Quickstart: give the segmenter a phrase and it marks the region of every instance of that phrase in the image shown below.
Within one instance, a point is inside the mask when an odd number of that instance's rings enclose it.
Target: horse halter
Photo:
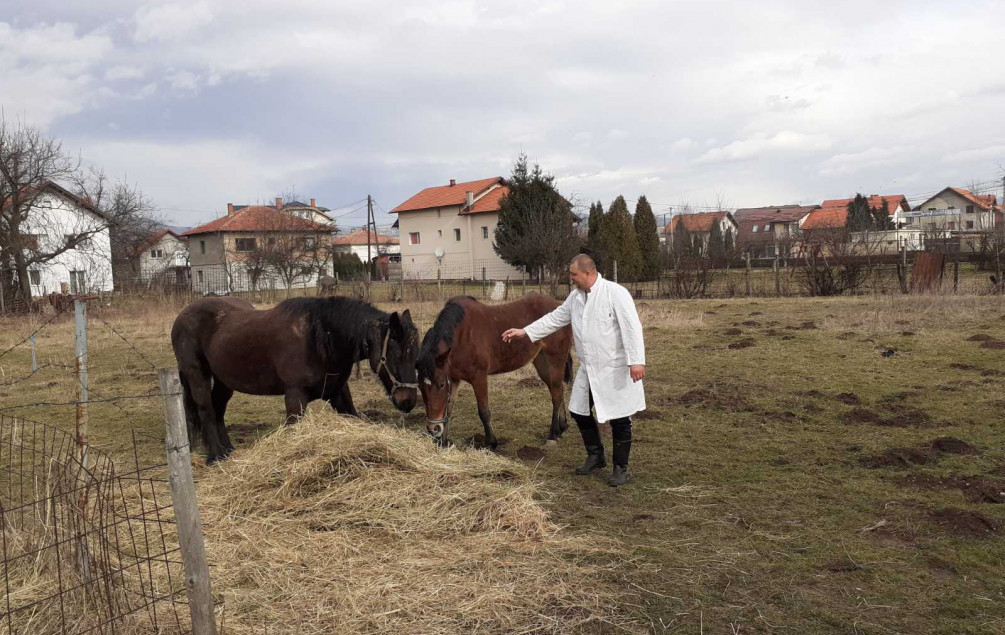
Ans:
[[[451,416],[452,406],[452,401],[453,385],[448,375],[447,380],[447,391],[446,404],[443,418],[434,420],[427,417],[427,430],[433,438],[439,441],[442,439]],[[430,429],[431,426],[436,430]]]
[[[418,390],[418,383],[407,383],[401,382],[395,377],[387,363],[386,357],[388,344],[390,335],[390,327],[384,337],[381,356],[376,371],[378,377],[382,367],[385,369],[392,383],[392,391],[401,388],[409,388]]]

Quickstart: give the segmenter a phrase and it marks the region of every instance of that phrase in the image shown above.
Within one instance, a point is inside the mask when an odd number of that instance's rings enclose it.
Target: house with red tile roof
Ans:
[[[192,281],[192,288],[197,291],[218,293],[244,291],[265,286],[281,288],[288,284],[276,267],[263,264],[273,255],[283,262],[283,268],[291,260],[300,264],[300,274],[291,282],[297,285],[314,286],[318,276],[330,273],[330,263],[325,254],[328,249],[333,226],[316,222],[284,211],[282,199],[277,198],[274,205],[229,205],[227,214],[210,222],[186,231],[182,236],[188,239]]]
[[[738,228],[736,244],[741,251],[750,253],[752,258],[774,258],[776,254],[782,257],[787,257],[795,252],[799,238],[799,222],[820,206],[784,205],[771,207],[741,208],[733,212]]]
[[[366,228],[355,230],[343,235],[338,235],[331,241],[336,252],[351,253],[357,256],[362,263],[367,261],[368,248],[371,257],[400,253],[399,237],[377,233],[371,230],[368,235]]]
[[[510,190],[501,176],[472,181],[458,183],[452,178],[448,184],[426,188],[406,200],[391,211],[398,215],[402,271],[403,277],[414,279],[487,279],[492,280],[521,279],[521,272],[501,259],[492,248],[501,200]]]
[[[1003,226],[1003,210],[994,194],[976,194],[966,189],[946,186],[942,191],[926,200],[905,216],[905,225],[930,232],[936,231],[958,236],[978,234]]]
[[[818,209],[811,211],[800,223],[801,231],[826,230],[843,230],[846,225],[848,204],[852,202],[855,198],[824,200]],[[886,202],[891,219],[895,226],[900,224],[905,213],[911,211],[910,207],[905,196],[900,194],[893,195],[872,195],[868,197],[869,208],[879,208]]]
[[[736,221],[731,213],[727,211],[718,211],[714,212],[686,213],[674,215],[663,230],[662,242],[671,241],[673,234],[681,228],[685,229],[691,236],[702,236],[706,241],[714,224],[718,224],[724,236],[729,231],[735,239],[737,235],[738,227]]]
[[[190,278],[188,244],[188,238],[166,227],[154,233],[139,243],[134,251],[135,275],[133,279],[125,282],[149,286],[155,284],[188,285]]]

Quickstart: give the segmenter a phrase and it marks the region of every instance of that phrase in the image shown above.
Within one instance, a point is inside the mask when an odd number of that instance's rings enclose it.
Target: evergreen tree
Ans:
[[[590,255],[594,260],[598,267],[603,267],[605,263],[605,256],[603,252],[602,237],[602,228],[604,220],[604,211],[601,201],[591,204],[588,220],[588,230],[587,243],[583,251]]]
[[[874,220],[873,211],[870,207],[867,198],[860,194],[856,194],[853,200],[848,203],[847,208],[846,228],[850,232],[857,232],[866,231],[873,228]]]
[[[660,273],[659,254],[659,240],[655,216],[644,194],[637,201],[633,223],[640,256],[640,266],[639,279],[645,281],[658,279]]]
[[[881,199],[881,205],[878,207],[872,208],[873,225],[876,230],[883,231],[889,229],[891,225],[889,211],[889,205],[885,197]]]
[[[529,167],[526,155],[520,154],[514,166],[512,176],[508,183],[509,193],[501,199],[498,221],[495,232],[494,251],[507,263],[531,273],[537,272],[541,266],[554,273],[562,270],[579,250],[581,242],[576,230],[577,219],[569,202],[562,197],[554,187],[554,177],[543,173],[539,165]]]
[[[725,259],[725,251],[724,236],[720,224],[717,220],[713,220],[708,239],[706,254],[714,267],[720,267]]]
[[[736,257],[736,249],[734,233],[731,229],[727,229],[723,237],[724,265],[728,265]]]
[[[693,256],[693,245],[691,237],[683,222],[678,221],[675,228],[672,225],[671,251],[676,261],[682,258],[689,258]]]
[[[602,224],[602,249],[608,261],[606,269],[610,274],[613,270],[613,262],[617,261],[619,282],[633,281],[637,279],[641,266],[641,258],[632,220],[625,199],[619,195],[611,205]]]

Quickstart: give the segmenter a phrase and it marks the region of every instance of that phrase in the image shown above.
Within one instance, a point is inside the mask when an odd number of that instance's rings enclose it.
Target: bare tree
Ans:
[[[852,240],[847,227],[835,228],[810,230],[803,233],[801,259],[802,270],[798,280],[806,293],[812,296],[831,296],[855,291],[865,283],[873,273],[876,265],[872,257],[878,243]]]

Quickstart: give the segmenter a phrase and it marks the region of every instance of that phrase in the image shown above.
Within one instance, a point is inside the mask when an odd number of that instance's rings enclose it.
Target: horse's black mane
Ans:
[[[462,323],[465,317],[465,310],[458,300],[465,299],[477,302],[475,298],[468,296],[463,296],[450,299],[439,313],[433,325],[426,333],[416,363],[416,367],[420,374],[428,378],[432,376],[435,367],[436,349],[438,344],[442,341],[450,344],[453,340],[455,328]]]
[[[277,308],[287,315],[294,318],[305,316],[309,327],[308,340],[308,348],[319,351],[325,366],[335,356],[335,344],[341,340],[347,342],[353,349],[353,362],[369,354],[367,346],[370,323],[375,319],[386,319],[389,315],[366,302],[347,297],[323,297],[321,298],[291,298],[280,303]]]

